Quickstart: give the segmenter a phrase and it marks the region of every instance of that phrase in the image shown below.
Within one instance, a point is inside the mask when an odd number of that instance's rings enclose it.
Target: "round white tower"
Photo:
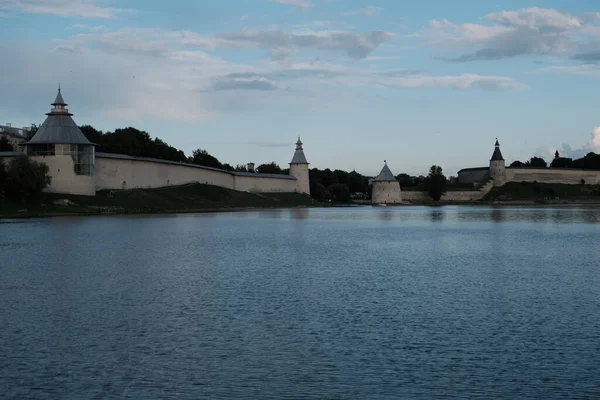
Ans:
[[[505,168],[505,161],[500,150],[500,146],[497,138],[496,137],[495,149],[492,156],[490,160],[489,175],[493,181],[495,186],[501,186],[505,183],[506,179]]]
[[[59,87],[57,96],[51,105],[53,106],[46,119],[31,139],[23,144],[27,155],[36,161],[42,162],[48,165],[50,175],[52,179],[51,183],[46,190],[50,192],[84,195],[95,195],[95,145],[88,140],[71,117],[73,114],[68,111],[67,106],[63,98]]]
[[[290,167],[289,174],[297,179],[296,186],[296,192],[300,193],[304,193],[310,195],[309,167],[309,163],[308,163],[303,151],[303,144],[298,136],[298,140],[296,144],[296,149],[293,157],[290,163]]]
[[[395,177],[387,165],[387,163],[384,159],[384,166],[378,176],[373,180],[372,197],[372,204],[398,204],[402,202],[400,183]]]

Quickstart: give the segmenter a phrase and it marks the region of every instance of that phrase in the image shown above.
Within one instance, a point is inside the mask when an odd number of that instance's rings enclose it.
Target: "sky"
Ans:
[[[557,148],[562,156],[579,157],[590,151],[600,152],[600,108],[597,104],[600,71],[600,3],[596,0],[501,1],[459,0],[221,0],[217,1],[171,0],[0,0],[0,53],[3,61],[0,79],[0,121],[19,126],[42,123],[59,85],[77,124],[89,124],[104,131],[130,126],[142,129],[189,154],[199,147],[230,164],[275,162],[285,167],[291,159],[297,137],[301,137],[311,167],[350,170],[376,176],[386,159],[393,173],[426,174],[431,164],[441,165],[448,177],[462,168],[488,165],[497,136],[507,163],[537,155],[550,160]]]

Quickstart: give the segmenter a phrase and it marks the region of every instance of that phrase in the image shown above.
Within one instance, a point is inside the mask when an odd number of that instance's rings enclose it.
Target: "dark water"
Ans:
[[[0,397],[17,399],[160,398],[272,399],[291,398],[360,399],[431,398],[600,398],[600,208],[568,207],[559,208],[389,207],[138,217],[70,218],[0,222]]]

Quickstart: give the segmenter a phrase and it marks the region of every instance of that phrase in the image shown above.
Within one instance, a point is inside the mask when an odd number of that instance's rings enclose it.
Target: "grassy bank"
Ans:
[[[532,201],[537,203],[570,202],[600,202],[600,185],[594,185],[553,184],[546,183],[524,182],[511,182],[499,187],[495,187],[488,193],[484,196],[483,201]]]
[[[46,193],[43,197],[42,204],[38,206],[25,206],[12,203],[0,198],[0,217],[25,217],[67,215],[128,214],[185,212],[219,210],[229,210],[251,208],[281,208],[311,206],[321,205],[308,196],[294,193],[246,193],[215,186],[202,184],[191,184],[182,186],[154,189],[138,189],[123,191],[100,191],[94,196],[82,196]],[[67,206],[54,205],[54,201],[64,198],[75,204]]]

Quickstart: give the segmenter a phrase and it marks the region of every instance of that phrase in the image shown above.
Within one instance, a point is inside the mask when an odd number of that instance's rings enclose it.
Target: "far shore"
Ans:
[[[461,202],[408,202],[383,206],[371,204],[334,204],[319,206],[255,207],[233,207],[180,209],[168,209],[156,211],[97,210],[91,211],[70,211],[66,206],[63,211],[57,211],[54,207],[53,211],[34,210],[30,211],[25,208],[15,212],[0,212],[0,219],[23,219],[69,217],[117,216],[143,216],[177,214],[224,213],[232,213],[266,211],[298,210],[336,208],[373,207],[379,208],[390,207],[394,208],[401,207],[411,207],[420,206],[433,207],[456,206],[472,206],[477,207],[484,206],[503,207],[526,206],[544,207],[555,206],[600,205],[600,199],[584,199],[580,200],[558,200],[540,202],[531,200],[511,201],[483,201]]]

